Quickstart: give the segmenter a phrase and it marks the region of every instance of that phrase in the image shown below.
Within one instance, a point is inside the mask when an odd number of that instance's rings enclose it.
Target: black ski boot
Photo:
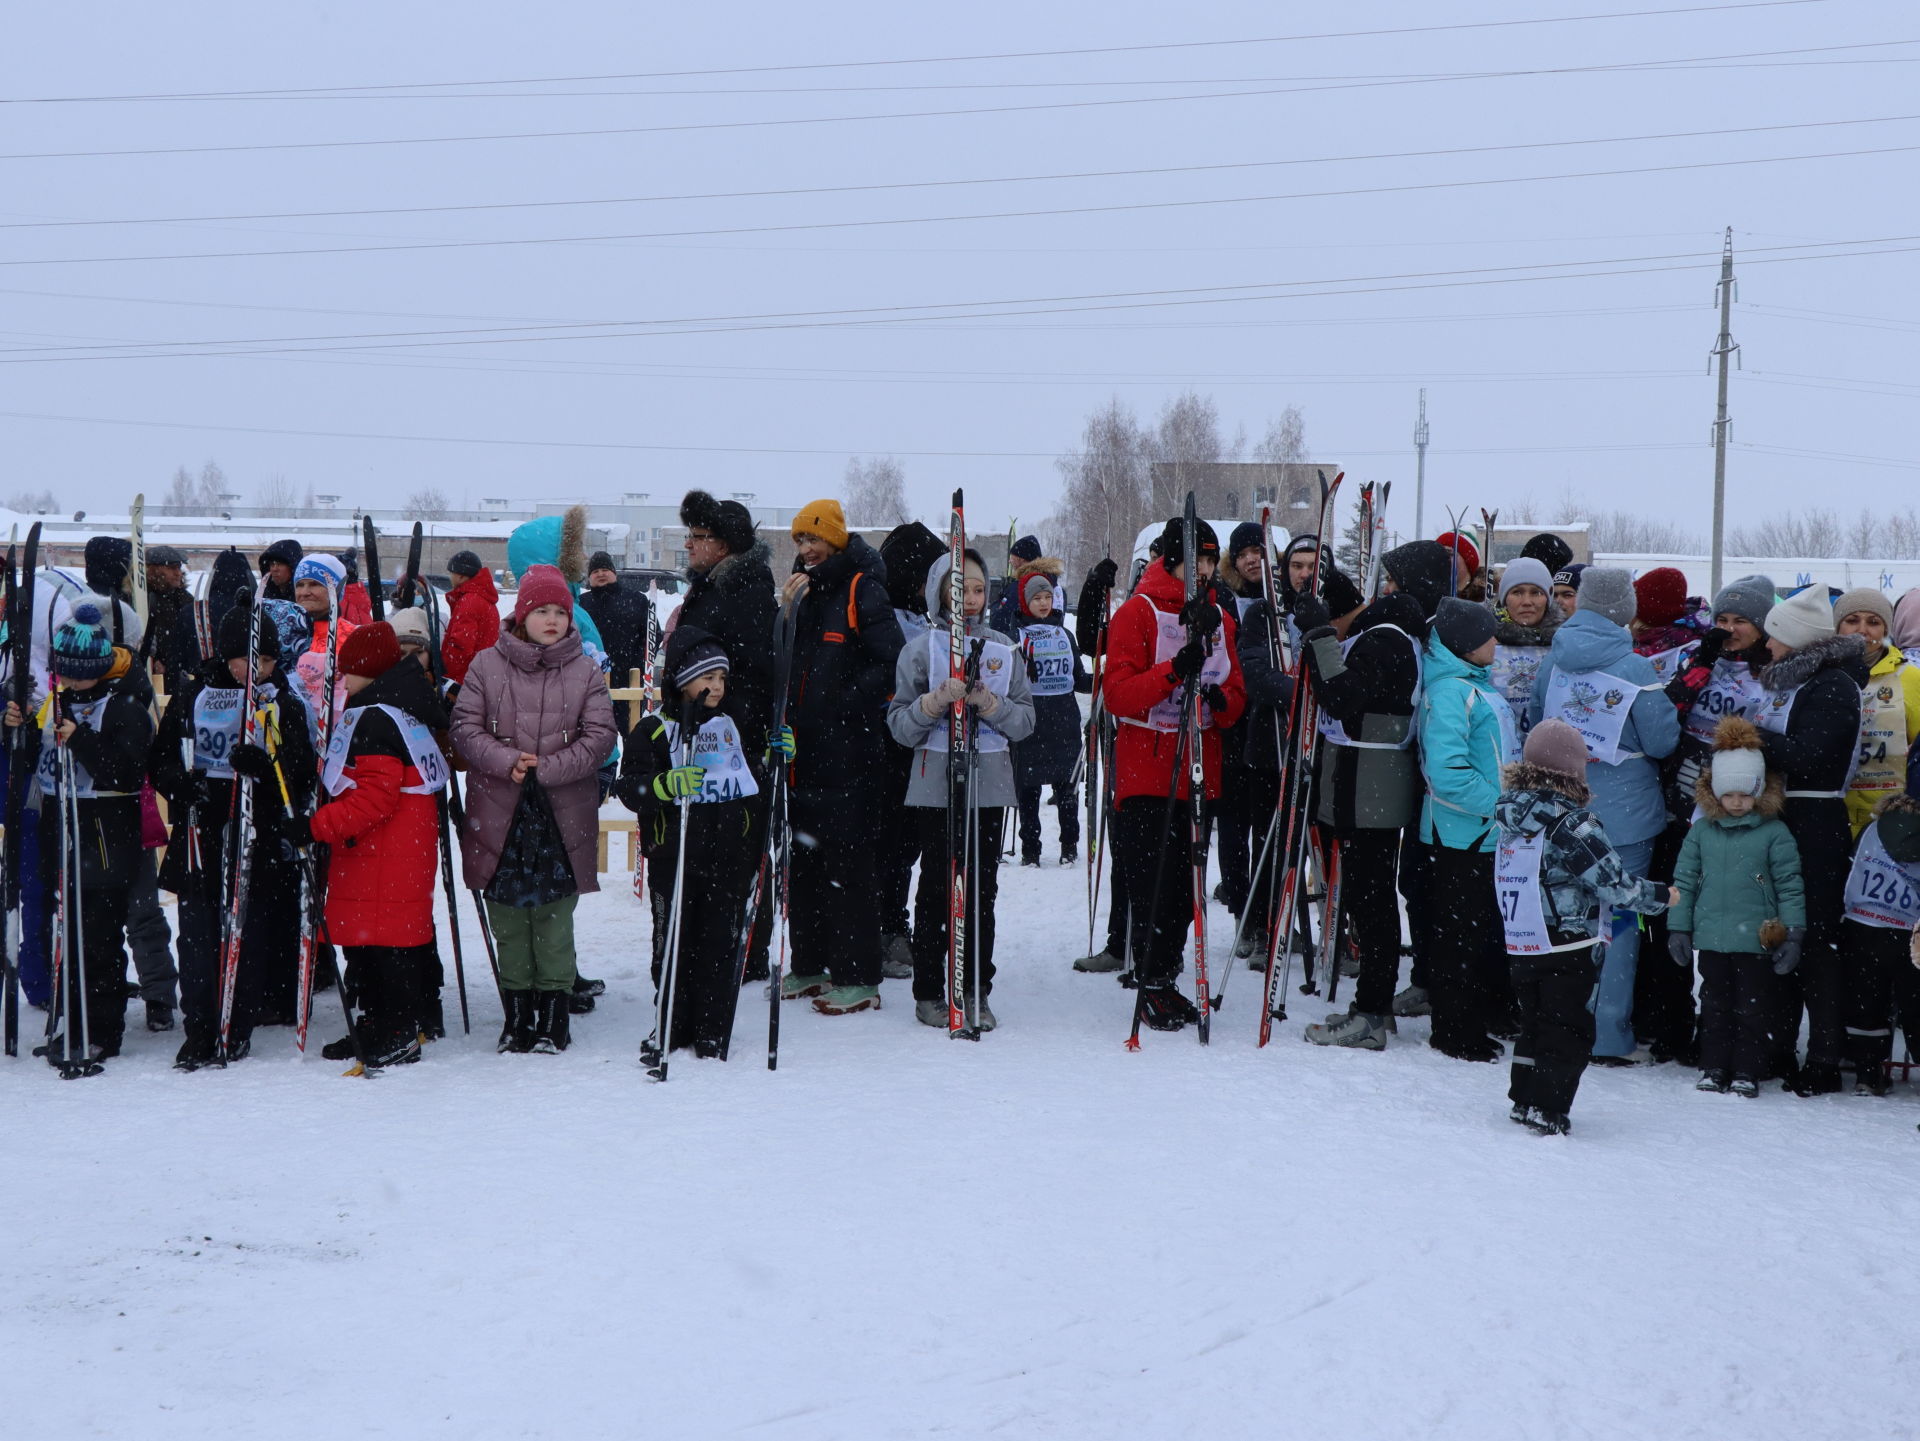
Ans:
[[[534,1053],[555,1054],[566,1049],[570,1043],[570,1007],[568,992],[544,991],[536,994],[537,1018],[536,1029],[531,1048]],[[573,1000],[576,1005],[579,998],[576,992]]]
[[[192,1072],[207,1066],[219,1065],[215,1037],[199,1035],[189,1031],[176,1055],[172,1068],[185,1072]]]
[[[535,992],[528,990],[510,990],[505,992],[505,1020],[497,1046],[497,1053],[527,1053],[533,1049],[535,1037]]]
[[[163,1032],[173,1030],[175,1023],[175,1012],[171,1002],[162,1000],[150,1000],[145,1003],[145,1022],[148,1032]]]
[[[1536,1135],[1544,1136],[1567,1135],[1570,1131],[1570,1119],[1567,1114],[1550,1112],[1540,1108],[1531,1108],[1525,1121],[1526,1127]]]
[[[323,1059],[334,1061],[354,1059],[357,1052],[355,1040],[351,1035],[323,1045],[320,1052]]]
[[[446,1035],[444,1016],[440,992],[436,988],[424,996],[420,1002],[422,1015],[421,1031],[427,1041],[444,1039]]]
[[[1199,1011],[1171,982],[1142,986],[1140,993],[1143,1020],[1149,1028],[1159,1031],[1177,1031],[1199,1020]]]
[[[372,1070],[415,1063],[421,1059],[421,1044],[418,1028],[386,1034],[374,1041],[366,1049],[366,1068]]]
[[[1835,1065],[1808,1063],[1800,1068],[1799,1074],[1790,1087],[1794,1094],[1804,1098],[1838,1093],[1843,1089],[1839,1068]]]
[[[1059,864],[1064,867],[1077,865],[1079,858],[1075,847],[1069,846],[1063,848],[1059,860]]]

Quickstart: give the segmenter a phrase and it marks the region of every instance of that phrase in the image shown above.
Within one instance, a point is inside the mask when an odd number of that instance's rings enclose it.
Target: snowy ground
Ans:
[[[1086,934],[1081,871],[1004,872],[997,1033],[972,1046],[915,1025],[905,982],[888,982],[883,1012],[832,1021],[787,1005],[779,1073],[763,1068],[764,1002],[744,1003],[731,1064],[677,1062],[666,1086],[647,1082],[635,1054],[649,1021],[642,912],[619,869],[581,911],[583,967],[610,987],[564,1057],[495,1057],[496,1003],[477,992],[475,1033],[436,1044],[423,1064],[362,1082],[268,1031],[243,1065],[186,1076],[168,1069],[177,1038],[138,1031],[104,1079],[64,1084],[36,1061],[0,1064],[13,1161],[2,1177],[0,1434],[21,1438],[271,1436],[767,1438],[1044,1437],[1856,1438],[1918,1435],[1913,1304],[1920,1291],[1920,1103],[1904,1085],[1888,1100],[1700,1097],[1674,1068],[1588,1074],[1569,1139],[1539,1140],[1505,1120],[1505,1069],[1444,1061],[1409,1021],[1387,1054],[1328,1054],[1299,1041],[1320,1004],[1302,996],[1269,1050],[1256,1050],[1252,976],[1237,974],[1207,1051],[1187,1032],[1122,1050],[1130,1002],[1112,979],[1069,972]],[[316,1008],[321,1039],[339,1033],[331,993]]]

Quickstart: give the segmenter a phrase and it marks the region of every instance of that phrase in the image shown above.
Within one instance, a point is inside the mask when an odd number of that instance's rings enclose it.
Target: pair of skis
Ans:
[[[7,727],[8,768],[4,812],[4,860],[0,860],[0,910],[4,910],[4,945],[0,947],[0,1028],[4,1033],[4,1053],[10,1057],[18,1055],[20,990],[19,965],[23,931],[22,840],[26,820],[25,803],[34,768],[27,763],[28,726]],[[30,717],[33,685],[31,650],[33,593],[42,523],[35,521],[28,531],[22,568],[16,572],[14,547],[9,546],[7,560],[8,579],[5,610],[7,673],[5,699],[18,705],[22,717]]]
[[[219,971],[219,1027],[215,1063],[224,1066],[230,1058],[230,1032],[248,909],[255,834],[254,779],[235,770],[225,849],[228,864]],[[258,684],[264,628],[273,624],[264,606],[248,589],[235,596],[235,605],[248,612],[254,643],[248,652],[248,673],[242,685],[242,724],[240,745],[258,745],[261,719]]]
[[[58,674],[50,678],[49,719],[55,750],[54,765],[58,855],[51,956],[53,994],[47,1022],[47,1055],[51,1061],[58,1046],[60,1057],[55,1062],[64,1080],[102,1074],[103,1066],[91,1054],[80,847],[80,825],[75,764],[70,747],[59,737],[64,710]],[[79,1049],[75,1054],[76,1031]]]
[[[965,607],[966,532],[963,489],[953,492],[949,528],[950,570],[946,581],[949,607],[949,680],[961,682],[964,692],[951,703],[948,714],[948,764],[947,837],[949,881],[949,949],[947,971],[948,1027],[950,1038],[978,1041],[979,1035],[980,980],[975,940],[978,915],[976,866],[979,861],[979,828],[974,796],[976,774],[975,721],[965,693],[977,681],[981,641],[968,637]],[[970,1023],[967,1007],[969,981],[973,1005]]]

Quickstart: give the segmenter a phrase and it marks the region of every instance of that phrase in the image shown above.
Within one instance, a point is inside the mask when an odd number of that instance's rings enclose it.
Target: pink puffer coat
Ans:
[[[540,756],[537,772],[552,801],[580,894],[595,891],[599,793],[596,772],[614,751],[617,735],[604,676],[583,654],[577,630],[546,647],[538,646],[503,630],[496,645],[475,656],[453,711],[450,738],[468,768],[465,826],[460,837],[464,877],[468,889],[483,889],[492,880],[519,800],[520,786],[510,777],[522,751]]]

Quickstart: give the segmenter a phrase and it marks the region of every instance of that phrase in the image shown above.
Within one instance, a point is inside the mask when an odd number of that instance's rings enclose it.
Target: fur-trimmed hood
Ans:
[[[1780,817],[1784,813],[1786,799],[1784,782],[1777,772],[1769,771],[1762,794],[1756,798],[1755,808],[1749,815],[1755,821]],[[1703,765],[1695,782],[1694,797],[1705,818],[1716,821],[1732,819],[1714,792],[1710,765]]]
[[[1011,578],[1017,585],[1032,574],[1044,574],[1057,583],[1064,574],[1064,562],[1059,558],[1048,556],[1042,556],[1031,561],[1021,561],[1014,569]]]
[[[517,579],[533,564],[553,564],[576,591],[585,580],[587,559],[586,536],[588,511],[585,505],[574,505],[561,516],[542,516],[516,527],[508,539],[508,564]]]
[[[1857,684],[1863,684],[1870,677],[1865,658],[1865,642],[1861,636],[1835,636],[1822,638],[1768,665],[1758,677],[1765,690],[1776,693],[1790,691],[1804,684],[1822,669],[1834,667],[1847,669]]]
[[[1590,802],[1591,793],[1584,780],[1525,761],[1504,766],[1502,776],[1504,789],[1508,791],[1541,791],[1560,795],[1582,807]]]
[[[710,568],[706,575],[713,587],[723,594],[738,594],[751,584],[765,585],[771,581],[771,552],[767,543],[756,539],[748,550],[729,554]]]
[[[1502,832],[1524,836],[1538,835],[1556,821],[1588,804],[1590,797],[1584,782],[1565,774],[1522,762],[1505,767],[1503,771],[1503,791],[1495,805],[1495,819]]]

